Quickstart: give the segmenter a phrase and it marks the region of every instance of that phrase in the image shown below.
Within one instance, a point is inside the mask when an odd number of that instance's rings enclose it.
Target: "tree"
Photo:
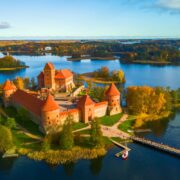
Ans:
[[[33,89],[36,85],[35,80],[33,77],[31,80],[31,86]]]
[[[42,145],[42,150],[47,151],[51,149],[52,138],[51,134],[48,134],[44,137]]]
[[[17,77],[14,81],[15,84],[17,88],[22,89],[24,89],[24,82],[22,78],[21,77]]]
[[[98,147],[102,147],[103,145],[103,138],[101,129],[100,124],[98,119],[94,119],[91,123],[91,134],[90,132],[91,136],[90,139],[93,146]]]
[[[4,152],[11,148],[13,145],[13,141],[12,134],[10,129],[2,125],[0,125],[0,152]]]
[[[124,70],[119,70],[118,73],[118,79],[120,82],[121,83],[125,83],[126,82],[125,75],[123,71]]]
[[[11,129],[15,129],[16,127],[16,122],[14,118],[7,118],[7,120],[5,122],[5,126],[6,126]]]
[[[60,147],[63,149],[72,149],[72,148],[74,144],[74,140],[72,131],[72,127],[73,117],[70,115],[68,115],[67,119],[66,119],[64,124],[63,127],[60,137]]]
[[[30,86],[30,81],[29,77],[26,77],[23,79],[24,83],[24,86],[27,90]]]
[[[127,96],[126,100],[127,104],[127,107],[130,113],[135,114],[141,114],[154,115],[158,115],[162,113],[162,112],[171,111],[172,106],[171,102],[172,100],[170,92],[170,90],[166,88],[158,88],[160,87],[154,88],[146,86],[139,87],[135,86],[133,86],[127,88]]]

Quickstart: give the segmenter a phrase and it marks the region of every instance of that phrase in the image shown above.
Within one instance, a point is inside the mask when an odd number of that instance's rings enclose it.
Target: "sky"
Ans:
[[[0,39],[3,39],[17,37],[21,38],[26,37],[131,37],[161,37],[180,38],[180,0],[0,0]]]

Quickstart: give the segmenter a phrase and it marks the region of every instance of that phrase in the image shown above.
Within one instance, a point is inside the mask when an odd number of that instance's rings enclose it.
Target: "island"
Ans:
[[[26,66],[24,62],[21,61],[14,58],[14,57],[7,55],[9,56],[5,56],[1,58],[0,59],[0,71],[8,71],[21,69],[26,68],[28,68],[28,66]]]
[[[121,84],[124,84],[126,82],[125,75],[122,69],[118,70],[110,71],[108,67],[104,66],[100,68],[93,72],[84,73],[82,74],[78,74],[76,77],[77,80],[85,81],[89,83],[108,84],[115,83]]]
[[[170,90],[169,88],[142,86],[135,86],[127,87],[124,91],[126,99],[126,106],[121,107],[122,90],[113,83],[107,87],[105,86],[92,86],[88,83],[88,87],[78,86],[74,80],[74,75],[69,69],[63,69],[57,70],[51,62],[45,64],[44,68],[39,74],[36,86],[27,86],[27,79],[19,78],[14,81],[6,80],[1,88],[0,125],[0,152],[2,152],[4,157],[15,157],[25,155],[32,159],[40,161],[42,160],[53,165],[63,164],[80,160],[81,159],[92,159],[103,156],[107,153],[108,149],[114,144],[123,148],[121,152],[115,155],[118,157],[131,150],[121,143],[134,141],[144,143],[155,148],[160,148],[171,153],[179,153],[178,149],[152,142],[135,135],[136,130],[142,130],[145,124],[151,121],[157,121],[168,117],[172,114],[174,109],[180,102],[180,90]],[[74,90],[78,92],[75,95]]]

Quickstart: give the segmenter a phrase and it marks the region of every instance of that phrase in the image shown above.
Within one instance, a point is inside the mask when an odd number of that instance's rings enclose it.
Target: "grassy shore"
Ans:
[[[16,67],[4,68],[0,68],[0,71],[9,71],[22,69],[29,68],[29,66],[24,66],[22,67]]]

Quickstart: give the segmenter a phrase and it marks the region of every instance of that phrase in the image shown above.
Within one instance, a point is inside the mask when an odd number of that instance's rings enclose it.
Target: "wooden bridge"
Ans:
[[[158,149],[172,154],[180,156],[180,149],[176,148],[170,146],[155,142],[151,141],[152,140],[147,140],[147,139],[135,136],[131,137],[132,140],[136,142],[150,146],[150,147]]]

